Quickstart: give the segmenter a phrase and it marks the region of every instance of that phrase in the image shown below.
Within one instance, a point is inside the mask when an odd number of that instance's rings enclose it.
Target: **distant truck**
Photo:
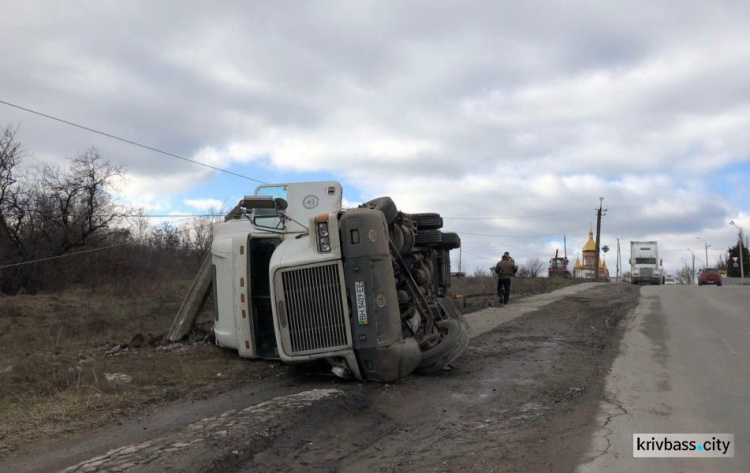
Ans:
[[[569,266],[569,261],[567,257],[559,257],[559,250],[556,249],[555,257],[550,260],[548,270],[548,278],[571,278],[571,274],[568,268]]]
[[[665,273],[662,265],[662,261],[659,257],[658,246],[657,241],[631,241],[630,263],[631,267],[631,284],[649,284],[660,285],[664,283]]]
[[[237,351],[241,357],[275,359],[288,363],[298,363],[318,359],[327,359],[336,375],[371,381],[392,382],[414,371],[432,372],[443,369],[466,349],[469,338],[466,327],[450,296],[450,250],[460,248],[460,237],[454,233],[440,231],[444,220],[436,213],[409,214],[399,211],[388,196],[375,199],[353,209],[342,210],[342,190],[339,182],[311,182],[259,186],[253,196],[246,196],[240,203],[235,218],[215,225],[212,256],[215,315],[214,332],[217,344]]]

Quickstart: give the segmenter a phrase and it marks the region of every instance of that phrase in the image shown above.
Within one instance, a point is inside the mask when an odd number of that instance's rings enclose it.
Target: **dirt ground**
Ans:
[[[251,363],[241,359],[233,352],[216,348],[206,336],[210,330],[211,306],[207,308],[193,336],[193,343],[170,346],[162,343],[162,336],[168,329],[190,282],[189,277],[158,277],[140,284],[118,285],[100,285],[95,288],[79,287],[53,293],[9,297],[0,295],[0,458],[23,454],[30,442],[56,442],[99,427],[115,424],[157,409],[177,400],[205,399],[255,380],[274,375],[285,366],[270,362]],[[487,307],[494,299],[495,280],[491,277],[468,277],[454,280],[455,290],[467,296],[466,313]],[[514,279],[512,301],[569,285],[569,281],[540,278]]]
[[[232,352],[220,349],[202,340],[207,333],[198,327],[193,342],[171,345],[162,344],[163,334],[167,331],[189,284],[189,278],[170,281],[158,281],[149,288],[126,293],[115,287],[102,287],[95,291],[79,288],[51,294],[0,296],[0,459],[28,452],[30,446],[57,442],[102,426],[115,425],[135,416],[156,410],[176,400],[202,399],[276,373],[279,363],[249,364]]]
[[[617,352],[618,322],[638,304],[638,288],[625,284],[603,284],[535,310],[476,338],[450,370],[433,375],[413,375],[398,383],[386,385],[348,381],[333,377],[324,365],[294,367],[244,362],[248,377],[237,389],[202,393],[205,400],[173,407],[192,422],[189,427],[163,433],[159,441],[138,442],[152,437],[131,433],[131,445],[75,466],[71,471],[221,471],[499,471],[572,471],[588,446],[605,374]],[[37,463],[18,454],[5,463],[23,471],[58,471],[49,466],[64,456],[67,465],[91,459],[83,448],[77,458],[69,444],[62,454],[37,455]],[[138,422],[137,429],[156,433],[155,424],[164,424],[164,416]],[[99,438],[123,435],[115,425],[93,436]],[[84,433],[77,441],[92,442]]]
[[[638,289],[624,284],[609,284],[573,296],[515,320],[473,340],[452,371],[435,376],[414,376],[388,387],[369,384],[342,398],[308,412],[302,425],[294,424],[267,445],[250,446],[239,455],[232,455],[211,466],[213,471],[473,471],[479,472],[572,471],[588,445],[592,422],[602,395],[603,378],[616,353],[619,320],[636,306]]]
[[[465,302],[464,313],[474,312],[494,305],[498,302],[497,291],[497,278],[490,276],[469,276],[453,279],[452,286],[453,293],[463,298]],[[526,297],[550,292],[555,290],[584,282],[584,280],[578,279],[552,278],[541,277],[533,278],[512,278],[510,303],[516,302]]]

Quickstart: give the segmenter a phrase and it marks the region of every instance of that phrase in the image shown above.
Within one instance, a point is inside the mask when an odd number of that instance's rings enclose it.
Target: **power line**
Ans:
[[[462,252],[472,256],[492,261],[496,261],[496,258],[493,258],[480,255],[466,251],[464,251]]]
[[[97,214],[82,213],[60,214],[49,215],[38,211],[33,211],[29,213],[34,213],[38,215],[42,218],[52,219],[57,218],[104,217],[135,218],[147,218],[190,217],[223,217],[226,215],[222,213],[206,214],[127,214],[123,213]]]
[[[133,242],[126,242],[104,247],[85,250],[67,254],[44,258],[0,266],[0,270],[8,268],[41,262],[79,255],[82,254],[100,251],[113,248],[127,245]],[[181,229],[175,233],[182,233],[187,232],[208,226],[213,225],[213,222],[205,224]]]
[[[266,184],[265,182],[257,179],[197,161],[179,155],[123,138],[98,130],[63,119],[37,111],[14,104],[0,99],[0,103],[33,114],[81,129],[126,143],[145,149],[195,164],[221,172],[262,184]]]
[[[125,245],[126,243],[122,243],[114,245],[87,250],[80,251],[75,253],[71,253],[45,258],[18,263],[8,265],[0,266],[0,270],[3,269],[19,266],[40,262],[46,261],[88,253],[109,249]]]
[[[223,218],[225,214],[141,214],[97,214],[90,217],[108,217],[131,218],[181,218],[185,217],[189,218],[194,217],[210,218],[215,217],[219,217]],[[69,214],[67,215],[42,215],[42,217],[50,219],[67,217],[72,218],[89,217],[91,215],[85,214]]]

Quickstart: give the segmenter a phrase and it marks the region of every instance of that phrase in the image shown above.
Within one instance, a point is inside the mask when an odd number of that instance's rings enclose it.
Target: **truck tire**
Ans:
[[[369,201],[361,206],[369,208],[376,210],[380,210],[385,215],[386,221],[389,226],[395,221],[398,215],[398,211],[396,205],[390,197],[381,197]]]
[[[439,213],[418,213],[416,214],[410,214],[411,219],[416,225],[418,229],[438,229],[442,228],[443,224],[443,220]]]
[[[468,332],[460,321],[453,319],[439,321],[435,324],[443,337],[440,343],[436,346],[426,351],[422,352],[422,359],[417,371],[427,374],[439,371],[448,365],[458,357],[464,350],[468,344],[469,340]]]
[[[442,247],[447,250],[451,250],[460,248],[461,244],[461,240],[458,234],[451,232],[447,232],[442,234]]]
[[[402,249],[402,254],[406,255],[410,253],[415,243],[415,231],[410,227],[402,226],[404,237],[404,245]]]
[[[415,245],[417,246],[440,245],[442,242],[442,234],[439,230],[431,229],[422,230],[418,229],[416,234],[415,241]]]

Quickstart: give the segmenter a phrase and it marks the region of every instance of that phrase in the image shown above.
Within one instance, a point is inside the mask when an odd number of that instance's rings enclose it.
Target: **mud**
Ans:
[[[70,467],[70,471],[193,471],[197,472],[310,471],[319,472],[463,471],[468,472],[573,471],[588,447],[599,401],[603,399],[603,379],[615,356],[622,328],[619,322],[638,304],[638,289],[627,284],[605,284],[560,299],[472,339],[466,351],[449,369],[433,375],[413,375],[398,383],[386,385],[341,380],[330,375],[325,364],[291,368],[275,376],[255,381],[246,398],[224,403],[244,413],[241,421],[231,414],[205,418],[157,437],[132,438],[109,453],[86,456],[87,462],[77,464],[58,455],[58,468],[36,464],[40,471],[57,471]],[[283,407],[290,394],[334,389],[336,394],[311,402],[298,402],[292,410]],[[259,401],[271,403],[258,409],[257,393],[270,392]],[[23,471],[33,463],[14,463]],[[226,419],[226,429],[218,419]]]
[[[602,396],[603,378],[615,355],[619,335],[618,322],[637,304],[637,288],[612,284],[596,288],[547,306],[475,339],[453,368],[436,376],[413,376],[397,384],[386,386],[369,384],[350,389],[346,397],[310,409],[301,423],[289,427],[273,441],[257,447],[248,444],[241,454],[233,454],[198,468],[210,471],[471,471],[572,471],[587,448],[598,403]]]

